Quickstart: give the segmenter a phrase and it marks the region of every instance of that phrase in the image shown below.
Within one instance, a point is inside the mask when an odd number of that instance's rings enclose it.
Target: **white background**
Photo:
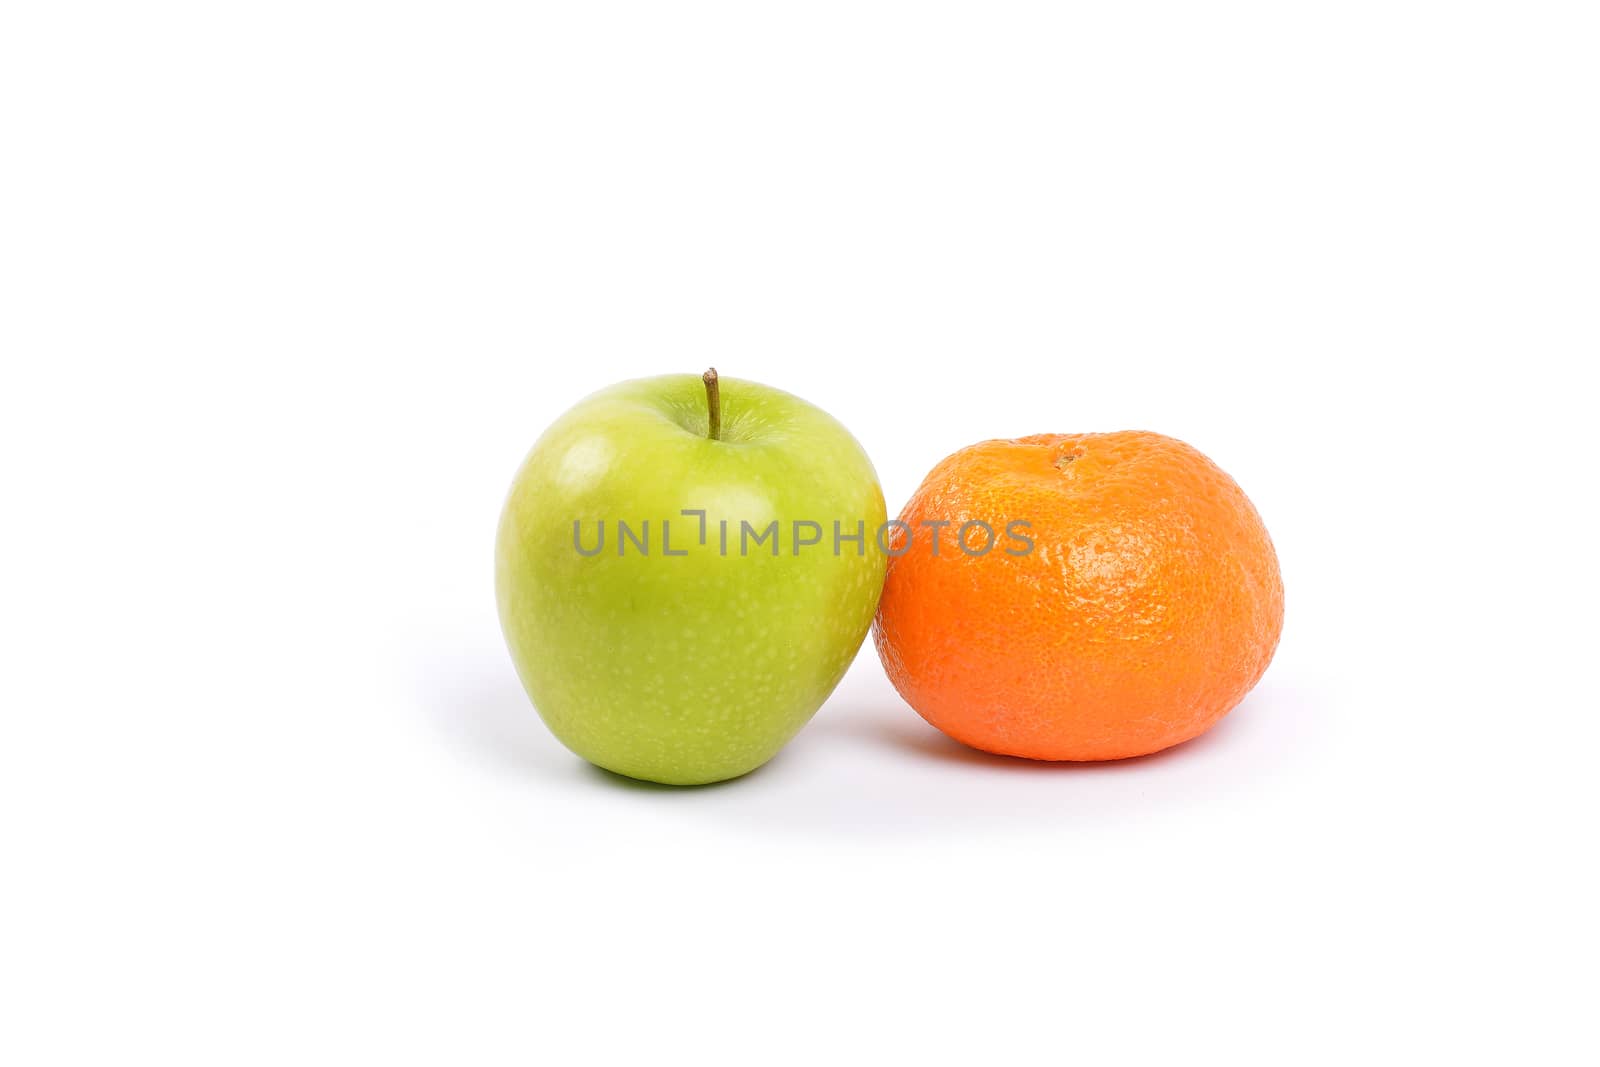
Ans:
[[[8,3],[0,16],[0,716],[0,1059],[10,1063],[1032,1062],[1193,1062],[1595,1062],[1595,603],[1592,413],[1600,283],[1599,39],[1592,5],[1536,3],[878,4],[76,3]],[[876,461],[892,513],[940,456],[988,436],[1146,427],[1189,440],[1243,484],[1276,537],[1288,594],[1278,659],[1246,703],[1204,739],[1142,762],[1058,768],[980,757],[943,740],[895,697],[869,647],[807,731],[749,779],[691,792],[635,786],[588,768],[549,738],[518,687],[493,615],[491,537],[510,474],[541,428],[579,397],[616,379],[709,366],[806,396],[850,426]]]

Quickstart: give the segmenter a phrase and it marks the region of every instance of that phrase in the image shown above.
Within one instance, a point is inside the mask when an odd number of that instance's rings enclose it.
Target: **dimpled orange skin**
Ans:
[[[889,677],[905,700],[930,723],[957,741],[990,753],[1058,761],[1113,760],[1152,753],[1198,736],[1234,708],[1262,677],[1278,644],[1283,618],[1283,590],[1276,552],[1256,510],[1235,482],[1197,450],[1175,439],[1144,431],[987,440],[949,456],[931,471],[899,517],[912,531],[891,527],[887,578],[874,626],[874,640]],[[980,519],[997,531],[994,547],[980,557],[963,553],[954,542],[961,524]],[[947,520],[936,557],[926,521]],[[1031,551],[1005,531],[1014,519],[1031,523],[1014,531],[1033,540]],[[982,528],[971,527],[964,542],[975,552],[986,542]]]

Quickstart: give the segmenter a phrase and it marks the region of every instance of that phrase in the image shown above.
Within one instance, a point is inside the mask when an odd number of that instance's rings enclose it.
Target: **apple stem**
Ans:
[[[720,440],[721,434],[721,416],[720,393],[718,378],[715,368],[709,368],[702,376],[706,391],[709,420],[709,439],[714,440]]]

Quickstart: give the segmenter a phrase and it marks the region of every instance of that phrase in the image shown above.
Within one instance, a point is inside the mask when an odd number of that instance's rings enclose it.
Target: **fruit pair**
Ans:
[[[897,520],[888,521],[873,466],[850,432],[824,412],[785,392],[709,373],[624,382],[581,401],[544,433],[518,472],[502,516],[497,543],[497,591],[502,625],[524,687],[557,738],[587,760],[620,774],[664,783],[696,784],[736,777],[764,764],[808,721],[844,675],[876,613],[876,645],[890,679],[912,708],[953,738],[988,752],[1050,760],[1102,760],[1146,754],[1195,737],[1237,704],[1266,670],[1282,625],[1282,588],[1273,547],[1253,507],[1232,480],[1192,447],[1153,433],[1049,435],[983,442],[951,455],[934,468]]]

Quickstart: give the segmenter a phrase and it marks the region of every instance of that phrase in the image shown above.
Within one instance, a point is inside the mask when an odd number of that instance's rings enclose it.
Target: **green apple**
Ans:
[[[500,617],[515,667],[535,707],[559,741],[590,762],[625,776],[668,784],[700,784],[736,777],[765,764],[811,718],[842,677],[863,641],[880,596],[886,561],[880,544],[886,511],[875,471],[855,437],[824,411],[777,389],[708,373],[626,381],[584,399],[540,436],[515,478],[499,524],[495,577]]]

